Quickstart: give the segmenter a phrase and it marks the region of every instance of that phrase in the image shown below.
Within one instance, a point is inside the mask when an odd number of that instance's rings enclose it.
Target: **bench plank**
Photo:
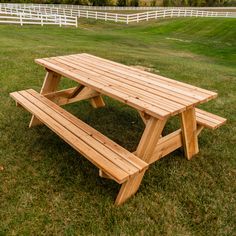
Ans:
[[[79,119],[55,104],[51,102],[46,98],[33,90],[28,90],[31,94],[37,97],[40,97],[40,100],[47,104],[61,115],[68,119],[72,125],[75,125],[92,137],[101,143],[105,146],[110,149],[115,153],[119,154],[122,158],[124,158],[133,165],[137,166],[138,169],[142,169],[146,167],[146,163],[145,163],[124,148],[120,146],[113,141],[108,138]]]
[[[103,170],[114,178],[119,183],[123,183],[131,176],[141,171],[142,169],[147,168],[148,165],[132,154],[127,155],[128,151],[125,152],[126,156],[124,157],[120,155],[124,151],[122,147],[119,154],[113,151],[115,146],[117,151],[119,149],[119,145],[113,145],[111,149],[108,148],[109,139],[100,134],[107,146],[104,145],[92,136],[93,134],[97,135],[98,131],[94,132],[94,129],[81,121],[74,117],[78,122],[76,126],[70,119],[73,116],[55,104],[33,90],[28,90],[26,91],[15,92],[10,94],[15,100],[32,113],[63,139],[99,168]],[[89,126],[89,134],[84,131],[85,127],[88,131]],[[81,124],[83,124],[81,129],[79,128]],[[70,117],[66,117],[68,113]],[[63,110],[63,113],[59,110]]]
[[[195,109],[196,113],[196,117],[197,123],[203,126],[211,129],[215,129],[226,123],[226,119],[211,113],[205,111],[197,108]]]

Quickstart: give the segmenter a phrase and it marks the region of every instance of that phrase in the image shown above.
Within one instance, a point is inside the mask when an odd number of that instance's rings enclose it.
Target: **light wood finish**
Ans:
[[[186,158],[189,160],[196,154],[199,152],[198,142],[197,131],[197,126],[196,119],[195,108],[192,108],[185,111],[180,114],[181,120],[181,127],[182,131],[183,145],[185,153]]]
[[[71,92],[70,96],[67,98],[73,98],[77,96],[85,87],[84,85],[78,85],[78,86],[74,88],[73,92]]]
[[[196,119],[198,124],[210,129],[215,129],[226,123],[226,119],[211,113],[207,112],[203,110],[199,109],[196,108]]]
[[[38,93],[31,89],[23,91],[15,92],[10,94],[12,98],[13,98],[26,109],[36,116],[39,120],[45,124],[69,144],[87,158],[91,162],[110,176],[119,183],[123,183],[133,176],[138,174],[148,167],[148,165],[131,153],[126,150],[86,124]]]
[[[167,117],[175,115],[185,110],[190,107],[194,107],[198,104],[205,102],[216,97],[216,93],[189,85],[141,70],[87,54],[77,54],[73,55],[40,59],[36,59],[37,63],[62,75],[76,81],[81,84],[97,91],[102,94],[107,95],[129,105],[142,112],[159,119],[166,119]]]
[[[120,205],[126,201],[129,198],[136,193],[139,188],[140,185],[144,175],[145,171],[145,168],[142,172],[131,177],[129,180],[122,184],[121,188],[115,202],[115,205]]]
[[[90,99],[91,105],[95,108],[104,107],[105,105],[105,103],[102,97],[100,95],[95,97],[94,97]]]
[[[62,105],[68,104],[76,102],[83,100],[90,99],[99,95],[99,93],[87,87],[83,87],[77,94],[78,90],[75,94],[75,90],[77,90],[77,86],[73,88],[67,89],[49,93],[43,95],[46,97],[57,104],[61,106]]]
[[[158,141],[160,138],[161,134],[166,122],[166,120],[159,120],[153,117],[151,117],[148,121],[145,129],[138,146],[136,151],[136,155],[141,159],[145,161],[146,163],[150,163],[150,161]]]
[[[144,123],[146,125],[149,119],[150,119],[150,115],[147,114],[143,112],[139,111],[140,116]]]
[[[39,64],[44,66],[48,71],[41,90],[41,95],[32,90],[21,91],[12,93],[11,96],[22,106],[31,112],[33,116],[30,126],[44,123],[63,139],[95,165],[99,168],[99,177],[112,179],[122,185],[114,204],[119,205],[137,192],[148,165],[162,158],[180,147],[184,147],[186,158],[191,159],[198,151],[198,136],[204,127],[214,129],[225,123],[226,119],[195,108],[199,104],[206,102],[216,97],[216,93],[161,76],[91,55],[83,53],[72,55],[38,59],[34,60]],[[59,106],[89,98],[94,109],[105,105],[101,95],[107,95],[136,109],[139,113],[146,127],[136,150],[133,154],[128,151],[69,113]],[[168,118],[175,115],[179,115],[181,120],[181,128],[163,137],[161,135]],[[56,91],[62,75],[79,83],[77,87]]]
[[[182,147],[182,138],[181,129],[180,129],[176,131],[161,138],[160,138],[158,142],[150,159],[149,164],[153,163],[158,160],[164,157],[175,150],[181,147]]]
[[[61,75],[57,73],[50,70],[47,70],[47,72],[44,80],[43,85],[41,89],[40,94],[44,94],[55,91],[56,90],[58,86],[60,81]],[[33,127],[42,124],[42,122],[33,115],[29,124],[29,127]]]
[[[204,128],[205,127],[201,125],[197,125],[197,133],[198,137],[199,135],[202,131]]]

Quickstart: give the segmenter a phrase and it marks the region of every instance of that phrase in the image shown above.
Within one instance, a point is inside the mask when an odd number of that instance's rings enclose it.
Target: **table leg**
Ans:
[[[197,126],[196,119],[195,108],[191,108],[187,110],[182,112],[180,115],[181,119],[181,123],[182,135],[183,143],[185,154],[185,155],[189,161],[193,156],[199,152],[198,142],[197,131]]]
[[[61,75],[58,74],[52,71],[50,71],[48,70],[45,77],[40,93],[40,94],[44,94],[52,92],[54,92],[57,88],[60,81]],[[36,126],[41,124],[41,121],[39,120],[33,115],[30,122],[29,127],[31,127]]]
[[[145,129],[138,146],[137,151],[136,149],[136,154],[139,158],[148,163],[150,163],[151,158],[156,147],[157,143],[161,136],[161,134],[166,123],[167,119],[159,120],[153,117],[151,117],[148,121]]]
[[[119,205],[126,201],[129,198],[136,193],[139,188],[140,185],[144,175],[145,171],[144,169],[143,171],[129,178],[129,180],[122,184],[121,188],[117,196],[115,203],[117,205]]]

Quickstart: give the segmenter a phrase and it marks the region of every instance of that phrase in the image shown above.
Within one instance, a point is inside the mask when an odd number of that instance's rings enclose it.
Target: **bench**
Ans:
[[[211,129],[213,129],[213,130],[219,127],[225,123],[226,123],[226,119],[211,113],[205,111],[197,108],[195,109],[196,113],[196,120],[198,125]]]
[[[124,194],[128,181],[138,177],[139,175],[143,175],[148,166],[149,165],[131,153],[88,125],[60,107],[56,104],[48,99],[44,96],[31,89],[28,90],[20,91],[11,93],[10,96],[19,104],[38,118],[43,123],[51,129],[65,141],[84,156],[91,162],[100,169],[100,176],[102,173],[120,184],[124,184],[120,191],[116,200],[116,205],[120,204],[136,192],[136,188]]]

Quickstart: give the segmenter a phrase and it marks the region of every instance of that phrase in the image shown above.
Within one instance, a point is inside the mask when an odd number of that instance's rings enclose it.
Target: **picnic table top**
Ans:
[[[34,61],[46,68],[73,80],[83,85],[91,88],[105,95],[112,97],[133,107],[140,111],[161,119],[177,114],[189,108],[205,102],[216,97],[217,93],[200,88],[142,70],[101,58],[88,54],[83,53],[79,54],[38,59]]]

